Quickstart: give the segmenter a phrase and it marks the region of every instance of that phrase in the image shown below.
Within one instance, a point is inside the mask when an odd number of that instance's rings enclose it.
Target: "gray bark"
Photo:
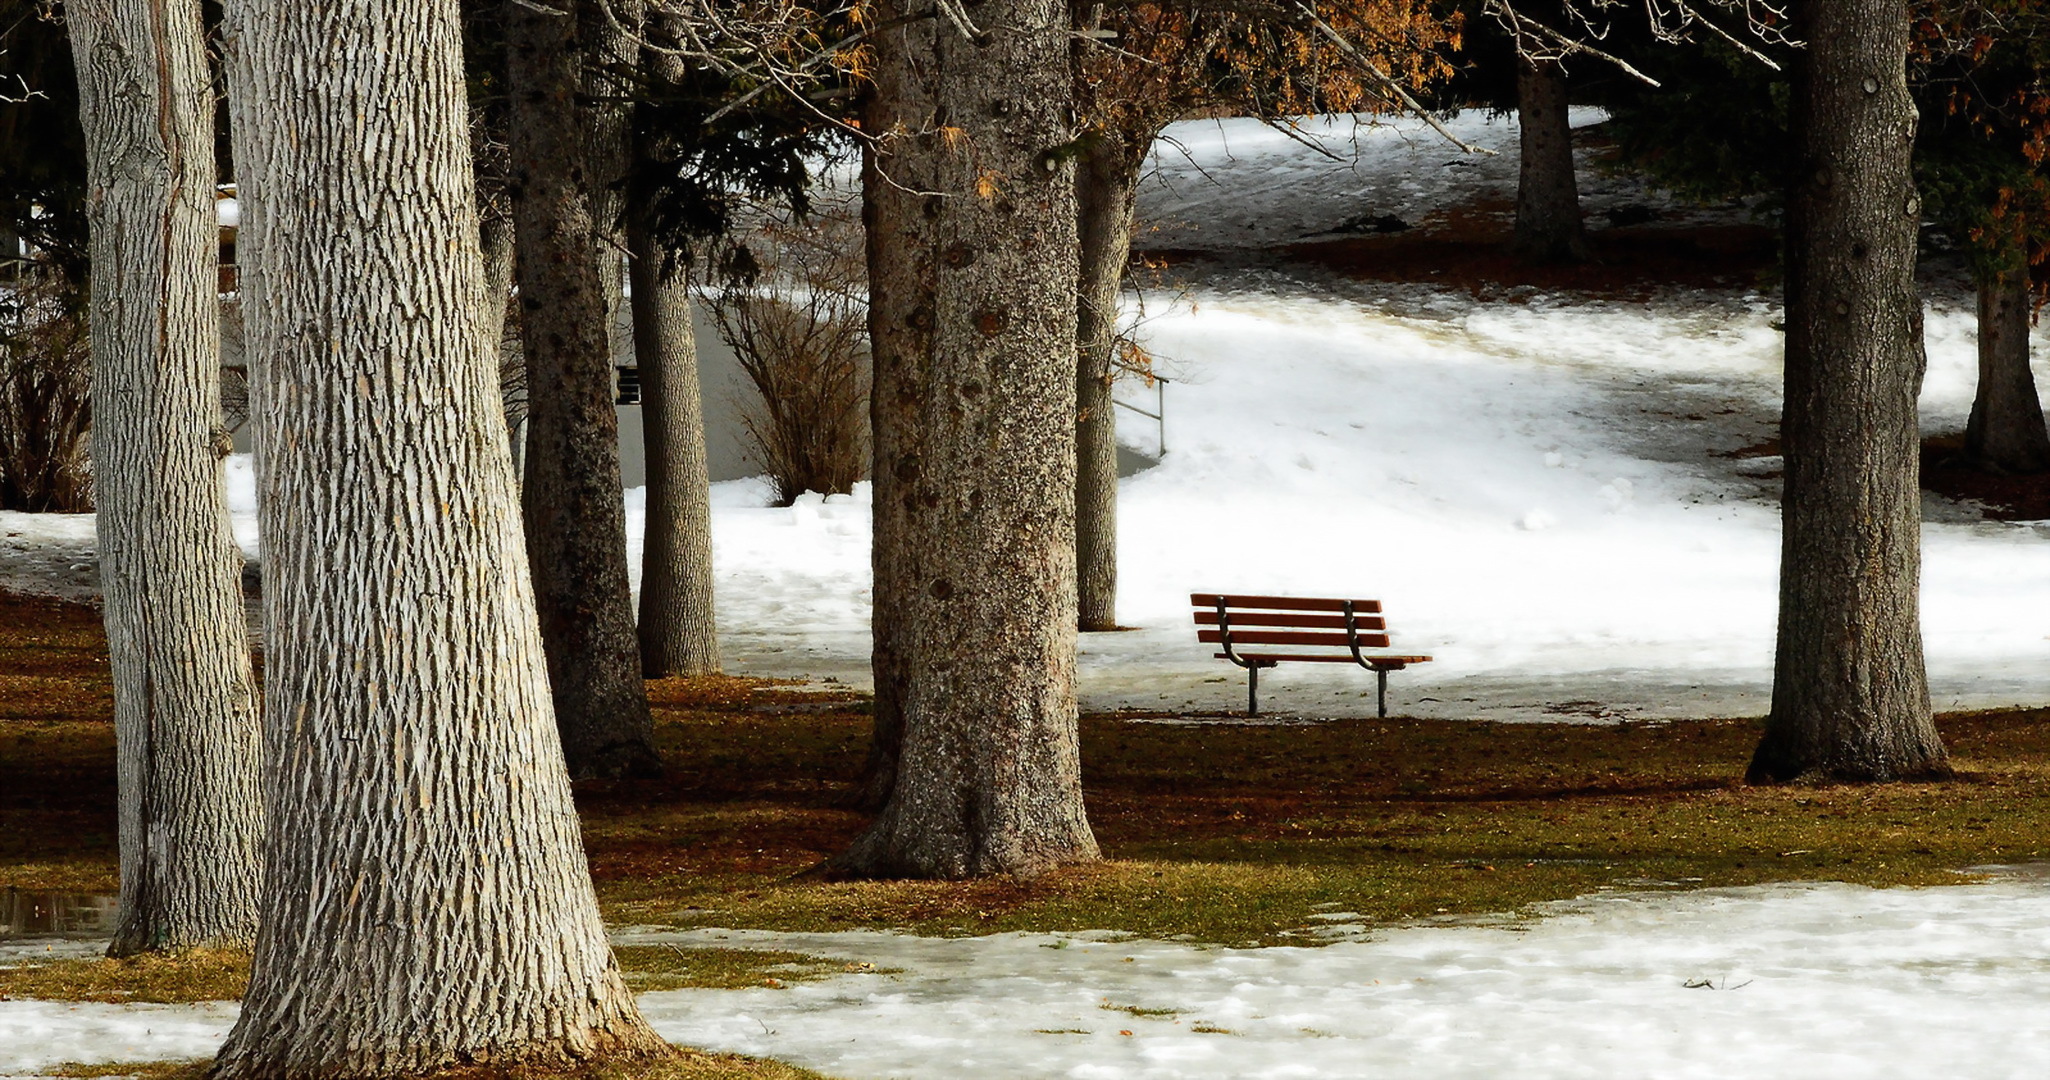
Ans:
[[[1115,406],[1112,397],[1119,300],[1124,274],[1129,261],[1137,187],[1149,141],[1111,132],[1087,144],[1077,164],[1080,268],[1077,319],[1077,423],[1076,536],[1080,630],[1105,631],[1116,630],[1117,542],[1117,451]]]
[[[1518,114],[1520,137],[1520,172],[1513,248],[1521,257],[1538,262],[1568,262],[1584,260],[1588,254],[1575,173],[1569,113],[1568,85],[1563,70],[1557,62],[1517,59]]]
[[[621,340],[620,331],[629,325],[624,313],[628,250],[623,224],[626,206],[625,182],[630,160],[631,83],[621,74],[635,67],[641,49],[633,34],[641,33],[646,13],[641,0],[576,0],[585,52],[581,73],[588,118],[592,212],[597,231],[599,274],[606,305],[609,356],[622,356],[631,340]]]
[[[642,582],[638,626],[643,674],[649,677],[710,674],[719,671],[720,659],[715,620],[710,506],[704,420],[686,267],[654,237],[648,193],[630,188],[627,230],[632,288],[632,318],[636,357],[641,375],[647,480]],[[649,47],[641,57],[647,69],[675,79],[683,74],[680,59]],[[644,123],[632,138],[636,159],[654,154],[656,137]],[[651,18],[647,27],[651,33],[659,27]]]
[[[398,1076],[476,1062],[549,1064],[669,1053],[640,1017],[611,957],[592,891],[553,717],[497,393],[494,349],[480,332],[481,261],[469,163],[457,5],[451,0],[228,0],[226,30],[241,185],[261,519],[266,550],[268,800],[274,826],[250,990],[211,1074],[219,1079]]]
[[[1045,0],[993,0],[968,8],[981,32],[973,40],[946,19],[912,23],[875,38],[874,95],[866,130],[890,133],[870,159],[864,190],[871,294],[875,611],[879,729],[887,703],[902,733],[893,782],[878,820],[834,864],[839,873],[936,877],[1032,873],[1098,855],[1081,800],[1074,680],[1076,617],[1074,549],[1076,229],[1066,8]],[[883,3],[874,16],[883,25],[906,12],[899,3]]]
[[[575,18],[547,14],[517,0],[506,6],[511,114],[511,178],[529,410],[523,496],[528,551],[560,732],[573,776],[652,775],[660,771],[640,667],[628,568],[600,231],[591,176],[590,114],[577,100],[585,54]]]
[[[1797,4],[1795,36],[1809,45],[1797,63],[1793,111],[1797,154],[1788,192],[1783,525],[1780,613],[1772,710],[1748,774],[1754,782],[1801,780],[1886,780],[1948,773],[1947,757],[1931,718],[1918,613],[1920,515],[1916,402],[1926,364],[1921,345],[1921,309],[1914,279],[1919,206],[1910,162],[1917,117],[1904,75],[1909,23],[1905,0],[1853,0],[1844,4]]]
[[[650,677],[715,673],[720,665],[715,619],[708,467],[704,439],[704,423],[687,283],[682,265],[665,265],[666,252],[653,240],[639,212],[627,228],[631,255],[633,329],[642,385],[647,475],[644,556],[638,627],[643,675]]]
[[[120,909],[110,955],[250,940],[256,931],[264,823],[257,707],[240,586],[243,559],[232,538],[220,477],[228,437],[221,414],[212,95],[198,0],[73,0],[65,6],[87,146],[92,269],[93,442],[104,611],[113,679],[119,789]]]
[[[2031,368],[2030,331],[2034,308],[2034,294],[2026,262],[2019,251],[2012,253],[2016,265],[2000,270],[1981,270],[1977,276],[1979,380],[1966,432],[1965,457],[1979,469],[2000,474],[2030,474],[2050,471],[2050,436]]]

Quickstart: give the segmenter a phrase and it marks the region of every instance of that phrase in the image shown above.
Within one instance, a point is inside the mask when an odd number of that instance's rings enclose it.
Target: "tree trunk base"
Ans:
[[[621,741],[604,745],[587,751],[580,768],[572,772],[572,779],[655,779],[665,775],[665,765],[652,749],[640,741]]]
[[[631,1031],[590,1030],[548,1046],[522,1048],[522,1053],[501,1055],[483,1051],[358,1062],[353,1067],[326,1065],[318,1073],[326,1080],[518,1080],[542,1069],[557,1080],[602,1080],[620,1076],[619,1066],[638,1066],[630,1074],[648,1080],[662,1073],[643,1074],[643,1069],[685,1061],[684,1053],[643,1026]],[[299,1062],[225,1053],[208,1069],[207,1080],[303,1080],[309,1071]]]
[[[1881,783],[1904,781],[1941,781],[1955,778],[1956,774],[1940,745],[1935,748],[1935,756],[1908,763],[1811,762],[1798,754],[1776,746],[1760,745],[1745,775],[1745,783],[1752,786]]]
[[[1102,857],[1092,837],[1086,833],[1075,843],[1064,845],[1037,845],[1030,849],[1018,848],[1001,853],[985,850],[970,854],[951,844],[933,845],[931,836],[914,829],[892,829],[886,817],[861,836],[848,850],[826,862],[818,871],[825,881],[874,880],[965,880],[975,878],[1008,877],[1025,882],[1062,867],[1097,862]]]

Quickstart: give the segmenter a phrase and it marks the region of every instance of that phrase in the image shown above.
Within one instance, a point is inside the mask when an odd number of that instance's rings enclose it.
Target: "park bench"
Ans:
[[[1387,672],[1433,659],[1429,656],[1370,653],[1364,650],[1389,648],[1390,641],[1379,601],[1332,598],[1311,598],[1194,593],[1191,597],[1200,642],[1219,645],[1224,650],[1214,655],[1248,670],[1248,716],[1257,716],[1258,670],[1285,662],[1352,662],[1376,672],[1378,715],[1386,717]],[[1292,651],[1271,651],[1272,646],[1290,646]]]

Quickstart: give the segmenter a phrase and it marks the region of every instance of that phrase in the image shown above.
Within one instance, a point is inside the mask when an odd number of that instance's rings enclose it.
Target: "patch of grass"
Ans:
[[[762,986],[780,988],[798,982],[812,981],[843,973],[890,974],[898,969],[879,968],[874,965],[786,951],[659,945],[655,946],[621,946],[614,949],[628,986],[638,992],[692,988],[733,989]]]
[[[125,958],[72,958],[0,968],[0,1000],[11,998],[122,1003],[183,1003],[240,999],[247,989],[250,959],[248,953],[234,950],[197,949],[161,954],[146,954]]]
[[[1521,909],[1602,889],[1721,886],[1826,879],[1876,886],[1955,884],[1967,866],[2044,859],[2050,843],[2050,710],[1945,715],[1939,722],[1962,776],[1948,783],[1748,788],[1739,780],[1759,733],[1755,720],[1556,726],[1386,719],[1284,727],[1134,725],[1109,716],[1084,718],[1084,772],[1091,819],[1110,860],[1025,881],[828,883],[803,873],[850,842],[865,820],[834,804],[860,763],[867,718],[849,713],[664,712],[662,724],[684,782],[638,789],[653,796],[628,813],[625,787],[585,790],[601,897],[618,921],[808,930],[889,927],[930,934],[1107,929],[1236,945],[1318,941],[1329,931],[1319,912],[1341,908],[1369,925]]]
[[[1180,1015],[1184,1010],[1172,1008],[1152,1008],[1130,1005],[1117,1005],[1106,1000],[1099,1005],[1099,1009],[1124,1013],[1136,1017],[1166,1018]]]
[[[112,1077],[133,1077],[137,1080],[204,1080],[207,1062],[136,1062],[132,1063],[66,1063],[39,1069],[41,1075],[66,1078],[70,1080],[99,1080]]]
[[[30,891],[111,892],[116,888],[116,834],[111,683],[100,612],[86,605],[0,594],[0,884]]]
[[[510,1067],[465,1066],[427,1075],[435,1080],[830,1080],[822,1074],[772,1061],[731,1054],[717,1054],[682,1048],[669,1060],[616,1063],[564,1068],[531,1065]],[[102,1080],[113,1077],[135,1077],[141,1080],[205,1080],[210,1062],[145,1062],[108,1064],[64,1064],[39,1070],[44,1075],[79,1080]]]
[[[0,1001],[12,998],[123,1003],[182,1003],[241,999],[248,985],[250,959],[247,953],[230,950],[190,950],[117,959],[68,958],[0,968]],[[793,952],[706,947],[631,946],[614,949],[628,986],[637,992],[691,988],[732,989],[761,986],[778,987],[844,973],[893,974],[896,969]]]
[[[1960,882],[1965,867],[2050,858],[2050,709],[1951,714],[1938,721],[1961,777],[1944,783],[1748,788],[1739,780],[1760,732],[1752,720],[1569,726],[1368,719],[1283,727],[1147,725],[1101,715],[1082,720],[1085,796],[1107,861],[1023,880],[959,882],[829,882],[806,873],[851,843],[867,819],[842,805],[867,753],[867,701],[843,689],[725,677],[650,682],[666,778],[580,783],[577,793],[593,875],[611,921],[811,931],[895,927],[925,934],[1105,930],[1233,945],[1323,941],[1338,910],[1367,925],[1507,911],[1604,889],[1727,886],[1776,881],[1844,881],[1876,887]],[[0,599],[0,885],[81,891],[111,890],[115,865],[112,737],[97,614],[87,608]],[[727,979],[783,978],[736,959]],[[646,976],[696,979],[691,968]]]

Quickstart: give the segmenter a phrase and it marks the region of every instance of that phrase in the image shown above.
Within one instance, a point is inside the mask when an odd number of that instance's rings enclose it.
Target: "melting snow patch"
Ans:
[[[924,938],[892,933],[624,929],[617,941],[792,950],[891,969],[775,988],[671,991],[642,995],[643,1012],[675,1042],[786,1060],[840,1077],[1173,1078],[1297,1077],[1498,1078],[1809,1076],[2040,1076],[2050,1071],[2050,1037],[2037,1022],[2050,1000],[2050,889],[2041,877],[2017,874],[1953,888],[1874,890],[1835,884],[1599,895],[1546,906],[1528,917],[1457,920],[1375,931],[1328,925],[1345,939],[1323,947],[1225,948],[1093,933]],[[205,1058],[225,1036],[236,1014],[233,1005],[129,1006],[0,1001],[0,1075],[24,1074],[56,1064]],[[1349,913],[1327,910],[1305,920],[1332,923]]]

